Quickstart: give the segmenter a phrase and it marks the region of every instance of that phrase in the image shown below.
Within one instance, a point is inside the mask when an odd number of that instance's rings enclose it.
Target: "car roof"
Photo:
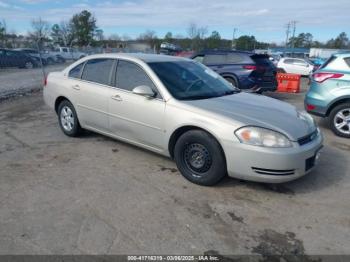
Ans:
[[[116,59],[120,58],[120,59],[124,58],[128,59],[128,58],[141,60],[146,63],[154,62],[158,62],[185,61],[189,61],[189,59],[181,57],[177,57],[165,55],[155,54],[134,53],[104,53],[106,54],[101,54],[91,55],[87,57],[87,59],[100,58],[112,58]]]
[[[338,53],[333,55],[337,57],[340,58],[346,58],[350,56],[350,52],[345,52],[343,53]]]
[[[239,54],[254,55],[255,53],[247,51],[232,50],[222,49],[211,49],[207,50],[203,50],[195,54],[225,54],[235,53]]]

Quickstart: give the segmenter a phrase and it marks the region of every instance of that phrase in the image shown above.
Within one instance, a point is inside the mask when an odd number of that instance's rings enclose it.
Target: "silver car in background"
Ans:
[[[67,136],[76,136],[85,128],[150,150],[174,159],[181,174],[190,181],[202,185],[213,185],[222,179],[225,175],[246,180],[273,183],[285,182],[301,177],[313,169],[317,161],[323,138],[312,117],[289,104],[260,95],[242,93],[210,69],[192,60],[168,56],[143,54],[105,54],[86,57],[76,62],[61,72],[50,73],[45,82],[44,93],[45,102],[57,112],[61,129]]]

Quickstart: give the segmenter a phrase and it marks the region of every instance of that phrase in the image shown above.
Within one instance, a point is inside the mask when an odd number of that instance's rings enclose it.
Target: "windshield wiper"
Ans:
[[[198,95],[194,96],[191,96],[182,98],[182,100],[194,100],[207,99],[215,97],[216,97],[218,96],[208,95]]]

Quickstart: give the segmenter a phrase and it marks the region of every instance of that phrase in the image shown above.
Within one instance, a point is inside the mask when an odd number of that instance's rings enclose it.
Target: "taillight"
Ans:
[[[257,66],[253,65],[243,65],[243,68],[249,70],[256,70],[257,68]]]
[[[306,107],[307,110],[310,111],[314,110],[316,107],[316,106],[309,104],[307,104]]]
[[[317,82],[321,83],[328,79],[334,79],[339,78],[343,76],[343,74],[337,73],[333,73],[321,72],[319,73],[314,73],[313,76],[313,80]]]

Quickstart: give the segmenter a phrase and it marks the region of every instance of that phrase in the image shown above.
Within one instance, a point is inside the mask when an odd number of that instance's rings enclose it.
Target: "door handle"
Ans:
[[[122,101],[122,99],[120,95],[115,95],[111,97],[112,99],[118,101]]]
[[[73,85],[72,88],[76,90],[80,90],[80,86],[77,84],[75,85]]]

